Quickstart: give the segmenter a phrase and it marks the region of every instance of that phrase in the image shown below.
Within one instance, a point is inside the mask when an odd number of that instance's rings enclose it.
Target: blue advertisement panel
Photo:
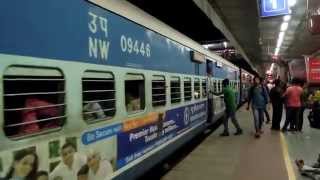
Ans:
[[[123,130],[118,133],[118,146],[117,168],[120,168],[155,148],[179,134],[201,122],[205,121],[207,117],[207,102],[203,100],[203,102],[175,109],[169,110],[162,114],[162,112],[153,118],[147,117],[140,119],[128,121],[131,125],[124,124]]]
[[[223,64],[220,65],[222,66],[214,65],[213,64],[212,69],[213,77],[222,78],[228,78],[230,80],[236,80],[238,79],[237,70],[234,69],[227,65]]]
[[[70,61],[78,61],[80,62],[146,69],[189,74],[194,74],[196,70],[195,62],[191,62],[190,49],[157,33],[102,8],[83,0],[77,0],[59,1],[55,0],[37,1],[3,0],[0,7],[0,20],[2,23],[0,30],[0,53],[28,56]],[[205,76],[205,64],[200,64],[200,73]]]
[[[284,15],[289,14],[289,11],[288,0],[261,0],[260,5],[261,18],[262,17],[268,17],[273,16]]]

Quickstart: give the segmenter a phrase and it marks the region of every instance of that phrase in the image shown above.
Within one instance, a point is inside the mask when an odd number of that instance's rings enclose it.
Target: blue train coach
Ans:
[[[0,89],[0,177],[9,178],[19,176],[25,179],[35,179],[37,172],[43,171],[49,175],[50,179],[76,179],[84,172],[91,179],[135,179],[207,127],[206,122],[215,123],[224,113],[224,103],[221,97],[213,95],[222,91],[222,80],[227,77],[231,80],[231,85],[240,93],[239,68],[205,49],[200,45],[150,16],[125,1],[112,0],[108,1],[98,0],[87,1],[79,0],[57,1],[58,0],[36,1],[3,0],[0,7],[0,75],[2,82]],[[27,163],[29,168],[21,171],[19,163]]]

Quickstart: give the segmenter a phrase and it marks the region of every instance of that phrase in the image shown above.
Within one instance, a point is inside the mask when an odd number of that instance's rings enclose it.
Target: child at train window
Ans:
[[[136,111],[141,110],[141,102],[139,97],[135,97],[132,93],[127,92],[126,95],[126,107],[128,112],[132,112]]]
[[[49,106],[56,105],[47,101],[34,97],[30,97],[25,100],[25,108],[29,108],[22,112],[22,123],[24,124],[19,127],[19,134],[26,134],[38,132],[42,129],[44,129],[53,128],[59,126],[57,125],[58,123],[54,120],[46,120],[45,119],[59,116],[58,109],[55,107],[47,107]]]

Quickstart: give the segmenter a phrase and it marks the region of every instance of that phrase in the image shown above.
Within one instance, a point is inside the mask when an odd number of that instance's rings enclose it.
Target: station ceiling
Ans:
[[[260,18],[258,4],[260,0],[201,0],[207,1],[209,6],[213,9],[223,22],[225,27],[230,31],[235,40],[242,49],[249,62],[259,70],[266,70],[273,60],[271,58],[275,51],[276,46],[281,24],[284,16],[268,18]],[[167,0],[158,1],[142,0],[127,0],[130,2],[160,20],[201,44],[220,42],[227,40],[226,32],[221,32],[214,24],[215,19],[211,15],[207,13],[196,4],[197,0],[171,1]],[[280,50],[280,59],[285,62],[294,59],[303,59],[303,55],[310,55],[320,48],[320,36],[311,34],[307,29],[307,0],[297,0],[296,4],[292,9],[292,16]],[[244,59],[233,59],[235,64],[242,66],[250,71],[250,66]],[[320,0],[309,0],[309,6],[320,7]]]

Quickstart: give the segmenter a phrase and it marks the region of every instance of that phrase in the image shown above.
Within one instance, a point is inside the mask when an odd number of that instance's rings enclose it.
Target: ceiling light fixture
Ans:
[[[291,18],[291,15],[285,15],[283,19],[284,19],[284,22],[288,22]]]
[[[278,40],[277,43],[276,48],[280,48],[282,44],[282,41]]]
[[[288,22],[283,22],[281,25],[280,31],[286,31],[288,27]]]
[[[283,31],[279,33],[279,35],[278,39],[281,39],[281,42],[284,38],[285,32],[283,32]]]
[[[224,47],[227,48],[227,42],[223,42]]]
[[[288,0],[288,3],[289,7],[292,7],[296,5],[297,0]]]
[[[276,47],[274,55],[277,56],[278,56],[280,50],[281,49],[277,48]]]

